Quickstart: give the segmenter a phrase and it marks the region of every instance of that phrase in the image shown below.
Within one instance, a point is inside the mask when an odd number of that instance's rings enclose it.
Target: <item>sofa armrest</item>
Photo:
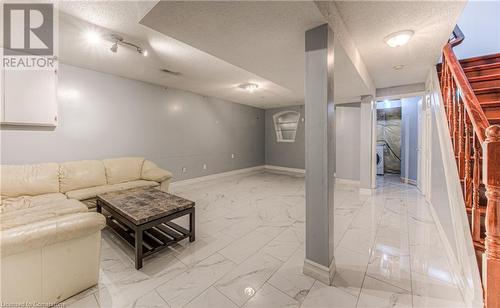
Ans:
[[[169,179],[165,180],[161,182],[160,183],[160,190],[166,192],[168,192],[169,187],[171,180],[172,179]]]
[[[104,215],[96,213],[89,212],[85,213],[80,213],[72,214],[56,217],[42,221],[5,230],[0,233],[1,256],[3,257],[34,249],[38,249],[52,244],[65,241],[98,232],[104,228],[106,223]]]
[[[172,178],[172,173],[159,167],[154,163],[148,160],[145,160],[142,168],[141,177],[144,180],[155,181],[159,183],[169,180]]]

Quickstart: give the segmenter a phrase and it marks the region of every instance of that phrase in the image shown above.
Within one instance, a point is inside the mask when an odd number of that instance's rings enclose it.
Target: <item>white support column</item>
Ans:
[[[360,118],[361,122],[360,133],[360,190],[361,193],[371,194],[372,189],[376,188],[376,112],[376,106],[372,95],[361,96],[361,103]]]
[[[334,204],[335,140],[335,121],[333,94],[333,66],[334,62],[333,41],[333,33],[328,24],[323,25],[307,31],[305,35],[305,104],[306,130],[305,135],[306,143],[306,256],[303,269],[304,273],[330,286],[335,270],[334,253]]]

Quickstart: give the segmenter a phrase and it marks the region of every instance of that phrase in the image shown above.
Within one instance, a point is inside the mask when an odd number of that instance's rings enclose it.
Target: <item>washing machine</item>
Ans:
[[[383,145],[377,145],[376,154],[377,173],[377,175],[384,175],[384,150],[385,146]]]

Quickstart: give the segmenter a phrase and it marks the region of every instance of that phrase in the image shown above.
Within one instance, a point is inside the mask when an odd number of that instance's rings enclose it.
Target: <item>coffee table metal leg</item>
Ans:
[[[96,200],[96,212],[98,213],[102,213],[102,210],[99,200]]]
[[[191,242],[195,241],[195,208],[193,207],[189,214],[190,224],[190,234],[189,241]]]
[[[135,267],[137,270],[141,268],[142,268],[143,247],[143,230],[139,228],[135,230]]]

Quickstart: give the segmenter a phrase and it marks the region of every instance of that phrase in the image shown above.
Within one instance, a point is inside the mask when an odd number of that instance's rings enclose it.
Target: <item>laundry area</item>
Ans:
[[[377,102],[377,131],[376,168],[378,176],[391,175],[399,175],[402,182],[417,185],[419,137],[419,115],[421,108],[422,100],[422,96],[415,97],[387,100]]]

